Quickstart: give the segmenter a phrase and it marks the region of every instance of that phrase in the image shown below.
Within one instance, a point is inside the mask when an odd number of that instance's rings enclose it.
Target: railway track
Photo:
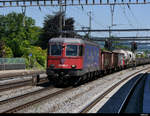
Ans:
[[[20,100],[25,101],[23,100],[27,97],[30,97],[31,99],[31,96],[40,96],[39,98],[35,99],[30,101],[17,106],[12,107],[7,109],[8,110],[0,111],[2,113],[12,113],[17,112],[21,110],[23,110],[23,109],[38,103],[45,100],[49,99],[53,97],[61,94],[72,89],[72,87],[70,87],[56,91],[56,92],[45,95],[41,97],[40,95],[40,94],[46,92],[44,91],[48,91],[50,92],[52,88],[51,87],[49,88],[45,88],[41,90],[35,91],[37,92],[30,93],[15,97],[16,98],[12,98],[2,101],[0,101],[0,107],[2,108],[3,105],[5,105],[9,106],[6,104],[11,103],[12,103],[16,101],[17,99],[17,101]],[[132,74],[119,82],[109,89],[103,94],[100,96],[95,100],[79,112],[82,113],[86,113],[91,109],[101,100],[114,89],[119,85],[131,77],[142,71],[146,70],[150,67],[143,69]]]
[[[26,72],[26,71],[24,72],[9,73],[8,73],[0,75],[0,79],[1,81],[5,80],[9,80],[14,79],[19,77],[19,78],[27,76],[32,76],[32,79],[30,79],[22,81],[18,81],[9,83],[1,84],[0,87],[0,92],[6,91],[12,89],[14,89],[22,87],[31,85],[40,84],[44,83],[48,81],[46,78],[40,78],[40,76],[38,75],[43,74],[46,72],[44,71],[32,71]],[[38,83],[32,82],[36,80],[35,79],[34,77],[35,77],[37,76],[39,77],[39,81]]]
[[[98,97],[84,108],[79,112],[82,113],[87,113],[98,103],[107,95],[111,92],[118,86],[127,80],[131,77],[135,75],[135,76],[140,72],[145,71],[143,70],[148,70],[149,68],[150,67],[143,69],[132,74],[120,81],[111,87],[101,95]],[[135,83],[133,87],[131,89],[127,98],[126,98],[121,106],[119,111],[118,112],[118,113],[122,112],[128,101],[129,97],[137,84],[144,75],[144,73]]]
[[[22,104],[20,105],[9,109],[1,112],[2,113],[13,113],[28,107],[40,102],[48,99],[63,93],[71,89],[72,89],[72,87],[68,87],[68,88],[57,90],[56,92],[49,94],[43,96],[38,98]],[[47,91],[52,91],[53,88],[52,87],[48,87],[43,89],[42,89],[32,92],[22,95],[12,98],[6,100],[0,101],[0,106],[1,108],[4,104],[6,107],[7,103],[11,103],[19,100],[24,100],[24,98],[28,97],[32,97],[36,95],[37,97],[39,93],[40,94],[43,93]]]
[[[0,92],[7,91],[8,90],[15,89],[26,86],[32,85],[32,79],[28,80],[15,82],[13,83],[11,83],[0,85]],[[41,81],[36,84],[40,84],[48,82],[49,81],[45,78],[41,78],[40,80]]]

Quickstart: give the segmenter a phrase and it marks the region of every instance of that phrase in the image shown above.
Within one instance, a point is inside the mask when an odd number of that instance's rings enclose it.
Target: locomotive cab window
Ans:
[[[83,56],[84,52],[84,48],[82,44],[80,47],[79,45],[79,56]]]
[[[51,51],[50,49],[51,53],[51,55],[54,56],[61,56],[62,48],[62,46],[60,45],[51,45],[50,47]]]
[[[76,45],[67,45],[66,50],[66,56],[77,56],[78,54],[78,46]]]

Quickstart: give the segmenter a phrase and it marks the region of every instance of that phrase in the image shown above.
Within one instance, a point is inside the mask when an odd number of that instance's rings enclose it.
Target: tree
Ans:
[[[4,41],[2,40],[0,40],[0,57],[4,58],[7,57],[8,58],[13,57],[13,52],[12,52],[11,48],[10,48],[7,46],[6,46]]]
[[[39,45],[44,49],[48,48],[47,47],[47,44],[49,40],[50,39],[54,37],[59,37],[61,33],[60,31],[60,27],[59,22],[61,14],[63,16],[62,21],[62,27],[63,31],[71,30],[73,31],[74,29],[74,19],[72,18],[64,19],[64,12],[60,13],[61,12],[57,12],[55,13],[53,14],[55,15],[47,15],[44,20],[43,33],[41,35]],[[74,32],[70,33],[62,33],[62,36],[65,37],[72,37],[76,34]],[[65,21],[65,26],[64,24]]]
[[[0,40],[3,40],[6,44],[6,46],[10,47],[12,50],[14,57],[21,57],[24,53],[24,51],[22,51],[25,46],[22,43],[25,41],[29,41],[30,44],[33,45],[38,41],[40,34],[41,30],[40,28],[35,26],[35,22],[32,18],[24,16],[24,15],[20,13],[18,14],[13,12],[13,13],[8,14],[5,16],[0,15]]]
[[[4,50],[5,45],[4,41],[1,40],[0,43],[0,57],[4,57],[5,55],[5,48]]]
[[[20,13],[18,14],[13,12],[13,13],[8,14],[5,16],[0,15],[0,53],[0,57],[21,57],[25,58],[27,68],[29,66],[28,64],[30,63],[29,60],[29,54],[33,53],[32,54],[32,61],[31,63],[36,64],[33,66],[44,67],[45,67],[46,63],[46,51],[41,49],[39,46],[36,46],[39,40],[40,35],[42,31],[43,30],[39,27],[35,26],[35,20],[29,17],[27,17]]]
[[[65,26],[63,28],[64,31],[71,31],[72,30],[73,31],[74,29],[74,22],[75,22],[73,18],[69,18],[65,20]],[[63,33],[63,36],[66,37],[73,37],[78,34],[74,33],[76,32],[72,32],[68,33]]]

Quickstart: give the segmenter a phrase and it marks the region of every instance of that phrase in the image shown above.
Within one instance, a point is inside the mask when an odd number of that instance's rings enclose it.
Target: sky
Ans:
[[[72,17],[75,19],[75,29],[81,29],[81,27],[88,27],[89,25],[89,17],[88,12],[91,11],[92,13],[92,22],[91,20],[92,25],[92,29],[108,29],[111,24],[111,13],[110,6],[108,5],[97,5],[93,6],[82,6],[84,7],[78,6],[67,6],[66,9],[66,16],[67,18]],[[113,24],[115,24],[116,25],[111,28],[114,29],[125,29],[129,28],[131,29],[150,28],[150,4],[146,4],[142,5],[128,5],[130,6],[124,5],[115,5],[113,20]],[[51,15],[55,12],[59,11],[59,7],[58,6],[52,7],[53,6],[42,7],[42,5],[39,9],[39,7],[27,7],[26,10],[26,16],[33,17],[31,18],[35,19],[37,27],[38,26],[43,27],[43,23],[44,19],[45,16],[50,14]],[[148,32],[112,32],[111,34],[114,36],[150,36],[150,33]],[[5,8],[0,8],[0,15],[6,15],[9,13],[14,12],[21,13],[22,11],[21,7],[3,7]],[[105,33],[95,32],[90,34],[93,36],[102,37],[109,36],[109,33]]]

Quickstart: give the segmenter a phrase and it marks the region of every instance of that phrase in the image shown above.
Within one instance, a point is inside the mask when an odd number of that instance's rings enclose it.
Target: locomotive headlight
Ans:
[[[76,68],[76,65],[71,65],[72,68]]]

